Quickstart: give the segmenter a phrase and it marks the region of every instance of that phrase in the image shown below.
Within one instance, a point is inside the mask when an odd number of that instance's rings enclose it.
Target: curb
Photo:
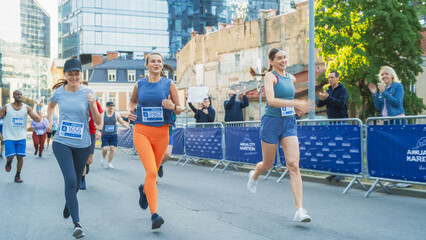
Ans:
[[[333,181],[329,181],[325,179],[325,175],[319,176],[308,174],[302,171],[302,174],[301,174],[303,181],[313,182],[318,183],[325,184],[333,186],[341,186],[343,191],[351,181],[345,180],[339,182]],[[411,188],[388,188],[391,193],[390,195],[404,196],[411,197],[422,198],[426,199],[426,190],[415,189]],[[204,166],[213,168],[217,162],[213,160],[200,159],[198,162],[198,166]],[[240,172],[248,172],[254,169],[254,165],[244,165],[240,166],[237,166]],[[365,181],[365,179],[361,182],[369,189],[373,184]],[[280,177],[277,172],[272,172],[269,177],[274,177],[278,178]],[[170,160],[175,162],[180,158],[175,156],[171,156]],[[361,190],[362,193],[361,198],[368,191],[362,191],[362,189],[357,187],[356,190]],[[386,194],[382,189],[375,194]],[[374,198],[375,192],[372,192],[368,198]],[[217,171],[221,171],[223,169],[220,167],[218,167]],[[288,174],[285,178],[286,179],[290,178]],[[236,171],[231,169],[226,171]],[[352,187],[349,191],[353,191]],[[379,190],[379,187],[374,188]]]

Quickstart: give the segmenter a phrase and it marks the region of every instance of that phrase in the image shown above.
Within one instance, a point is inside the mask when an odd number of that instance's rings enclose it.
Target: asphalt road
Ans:
[[[78,193],[81,223],[86,234],[85,239],[136,239],[208,240],[213,239],[248,240],[281,239],[425,239],[426,207],[426,199],[377,193],[368,198],[363,198],[364,191],[352,189],[346,194],[342,194],[343,187],[334,185],[304,181],[304,205],[313,221],[309,223],[293,223],[295,207],[288,177],[279,183],[275,182],[276,178],[272,177],[267,180],[259,180],[256,194],[250,194],[246,188],[247,172],[226,171],[223,175],[219,171],[211,172],[210,167],[204,166],[188,165],[184,167],[176,166],[174,160],[165,164],[163,178],[158,179],[158,213],[165,219],[165,224],[158,230],[152,232],[149,211],[140,209],[138,203],[138,186],[143,182],[145,173],[141,163],[137,156],[127,156],[122,152],[118,152],[113,162],[115,169],[101,168],[99,164],[100,151],[96,150],[94,163],[87,178],[87,189]],[[64,204],[63,179],[51,149],[46,150],[42,158],[33,155],[31,142],[28,142],[24,167],[21,176],[25,183],[19,184],[13,182],[16,160],[10,173],[4,170],[5,159],[0,159],[0,240],[61,239],[74,239],[72,235],[73,225],[71,219],[63,220],[62,213]]]

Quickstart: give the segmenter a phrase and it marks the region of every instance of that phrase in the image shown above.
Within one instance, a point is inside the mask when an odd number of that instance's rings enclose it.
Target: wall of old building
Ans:
[[[246,86],[248,91],[257,87],[257,83],[248,71],[250,66],[259,69],[266,70],[268,66],[267,53],[270,49],[275,47],[285,50],[288,56],[288,64],[287,71],[294,74],[306,69],[308,65],[308,4],[302,3],[297,5],[297,11],[283,15],[275,16],[273,10],[262,11],[259,19],[220,29],[217,31],[202,35],[195,35],[177,55],[177,81],[179,90],[194,86],[208,86],[212,97],[212,104],[217,113],[216,121],[224,121],[224,110],[223,103],[227,98],[228,89],[233,89],[237,86]],[[246,111],[247,119],[252,118],[258,121],[258,104],[252,103]],[[318,66],[324,66],[321,59],[317,57],[315,61]]]

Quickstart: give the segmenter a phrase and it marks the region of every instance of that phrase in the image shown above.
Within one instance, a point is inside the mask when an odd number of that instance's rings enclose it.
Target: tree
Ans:
[[[423,103],[409,88],[416,82],[415,77],[421,72],[422,54],[421,42],[423,29],[418,21],[415,9],[408,0],[317,0],[315,6],[315,40],[316,46],[327,65],[327,71],[336,70],[341,74],[341,81],[347,89],[349,94],[348,107],[351,117],[358,117],[362,119],[375,115],[376,111],[367,85],[371,82],[376,84],[379,80],[377,75],[381,66],[390,66],[394,68],[404,87],[405,92],[404,99],[404,108],[407,115],[416,115],[426,108]]]

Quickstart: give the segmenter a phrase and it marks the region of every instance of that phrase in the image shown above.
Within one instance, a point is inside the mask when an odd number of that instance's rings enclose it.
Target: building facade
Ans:
[[[226,0],[168,0],[169,20],[168,30],[169,30],[170,57],[175,58],[177,52],[190,40],[192,31],[196,31],[200,34],[205,34],[205,26],[217,26],[219,22],[227,22],[226,13]]]
[[[83,64],[90,62],[92,54],[103,54],[109,51],[114,51],[124,53],[135,53],[136,57],[139,55],[143,57],[144,52],[156,51],[167,57],[169,53],[168,14],[168,4],[166,0],[92,0],[88,1],[82,0],[60,0],[58,8],[58,52],[59,58],[80,58]]]
[[[49,67],[50,63],[50,16],[41,6],[36,0],[20,0],[14,1],[0,0],[0,82],[1,94],[0,104],[3,105],[11,101],[12,97],[12,92],[17,89],[21,90],[28,103],[32,103],[31,99],[40,98],[45,104],[49,100],[50,92],[48,85],[50,81]]]

